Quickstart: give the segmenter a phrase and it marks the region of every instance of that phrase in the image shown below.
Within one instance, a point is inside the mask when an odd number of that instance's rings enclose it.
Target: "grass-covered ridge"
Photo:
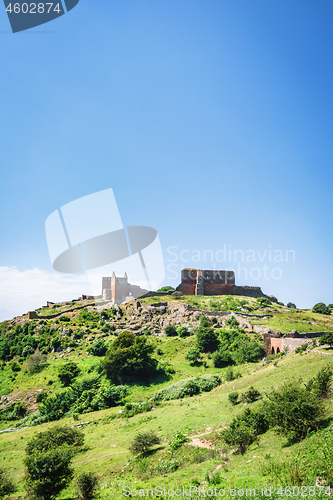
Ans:
[[[169,488],[197,484],[207,487],[215,482],[227,488],[276,483],[278,475],[290,478],[286,472],[298,459],[299,447],[303,446],[305,456],[311,456],[308,450],[315,450],[318,464],[321,459],[315,436],[329,447],[331,431],[327,426],[305,438],[302,445],[295,443],[283,449],[286,440],[278,436],[272,427],[258,435],[243,451],[244,455],[232,453],[235,447],[222,438],[223,430],[229,428],[231,422],[247,408],[258,409],[265,398],[285,382],[302,377],[305,384],[330,360],[330,356],[317,355],[316,350],[331,353],[330,347],[322,347],[300,354],[277,357],[267,366],[260,361],[247,363],[239,354],[242,347],[261,343],[260,335],[250,326],[257,325],[283,331],[306,331],[307,325],[318,331],[333,330],[333,322],[330,316],[290,309],[278,304],[263,305],[248,297],[196,297],[164,298],[143,299],[140,311],[128,306],[103,308],[96,306],[71,312],[50,320],[42,319],[26,321],[22,318],[0,324],[1,385],[0,429],[29,425],[27,429],[1,434],[0,451],[0,465],[9,467],[11,477],[18,478],[24,473],[24,449],[29,439],[38,432],[59,425],[83,425],[86,446],[73,458],[75,472],[90,471],[99,473],[99,493],[101,497],[121,498],[124,485],[148,487],[162,485]],[[147,377],[131,378],[127,372],[121,381],[105,371],[101,362],[108,351],[126,330],[133,332],[127,339],[144,339],[152,347],[150,356],[154,359],[153,370]],[[146,455],[134,457],[128,450],[137,433],[152,431],[158,436],[161,444]],[[217,350],[231,354],[228,361],[217,367],[214,353],[205,350],[205,339],[199,341],[199,356],[187,360],[188,351],[198,348],[197,332],[201,330],[217,339]],[[200,312],[182,310],[185,303],[197,309],[227,313],[205,318]],[[186,434],[190,442],[174,449],[170,447],[177,433]],[[72,482],[59,498],[75,498],[75,488]],[[328,416],[333,406],[329,397],[322,401]],[[302,466],[303,483],[310,479],[310,469]],[[164,335],[167,324],[175,326],[176,335]],[[135,351],[146,344],[139,342],[123,347]],[[148,305],[167,302],[167,306],[156,311]],[[261,396],[250,403],[251,387]],[[232,405],[229,394],[239,393],[237,401]],[[280,470],[276,463],[282,458],[287,465]],[[19,491],[13,497],[24,494],[23,483],[19,482]],[[52,419],[39,418],[57,411]],[[236,325],[242,321],[246,317],[247,324]],[[180,324],[185,328],[180,337]],[[268,318],[244,316],[251,314]]]

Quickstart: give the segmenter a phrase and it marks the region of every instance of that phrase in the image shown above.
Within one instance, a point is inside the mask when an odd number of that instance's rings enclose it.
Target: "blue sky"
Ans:
[[[53,22],[26,32],[11,34],[5,9],[0,7],[0,56],[2,77],[0,83],[0,211],[1,319],[24,312],[54,298],[59,299],[63,288],[64,299],[85,293],[82,277],[68,286],[52,269],[45,238],[44,223],[49,214],[66,203],[102,189],[113,188],[124,224],[152,226],[158,230],[167,268],[165,283],[177,286],[179,278],[170,279],[183,267],[218,268],[246,267],[249,277],[241,276],[236,283],[261,286],[266,293],[275,295],[284,302],[292,301],[301,307],[310,307],[317,302],[333,302],[331,207],[332,173],[333,4],[329,1],[226,0],[140,1],[81,0],[75,9]],[[215,255],[225,244],[227,248],[266,253],[263,262],[216,262]],[[212,250],[214,260],[181,262],[180,255],[183,250],[197,251]],[[295,252],[295,259],[288,262],[268,262],[268,249]],[[254,267],[261,269],[266,264],[269,278],[251,279],[250,274]],[[179,256],[175,267],[171,261],[170,247]],[[279,268],[279,280],[271,277],[272,268]]]

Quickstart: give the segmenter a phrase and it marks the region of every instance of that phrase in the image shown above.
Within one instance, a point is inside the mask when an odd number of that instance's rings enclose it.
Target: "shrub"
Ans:
[[[241,376],[240,372],[236,372],[232,367],[228,367],[227,371],[226,369],[225,377],[226,381],[232,381],[236,379],[241,377]]]
[[[300,381],[288,381],[283,385],[281,389],[275,390],[268,394],[268,400],[266,407],[268,418],[279,434],[285,435],[290,442],[299,441],[305,437],[308,431],[315,430],[320,426],[324,413],[324,409],[321,400],[314,392],[310,391],[302,385]]]
[[[177,336],[177,331],[175,326],[172,325],[168,325],[170,326],[165,327],[164,331],[166,336]]]
[[[90,472],[82,472],[77,479],[77,483],[78,497],[83,500],[93,500],[97,493],[98,481],[98,477],[96,473]]]
[[[23,348],[22,353],[22,355],[23,357],[27,357],[35,352],[35,350],[32,346],[28,345],[27,345]]]
[[[178,291],[175,291],[171,293],[171,296],[175,298],[179,298],[183,296],[182,292]]]
[[[259,343],[254,340],[246,339],[241,339],[238,344],[237,348],[232,354],[233,359],[237,364],[241,364],[247,362],[256,362],[262,358],[265,354],[265,349],[263,343]]]
[[[203,327],[209,327],[210,325],[210,321],[208,317],[204,315],[203,314],[200,318],[200,326]]]
[[[70,317],[66,316],[61,316],[59,319],[59,321],[66,322],[70,322],[71,318],[70,320]]]
[[[57,496],[70,482],[74,474],[71,464],[73,453],[69,447],[66,446],[50,449],[44,452],[35,452],[29,455],[23,460],[26,468],[26,474],[25,476],[26,486],[29,496],[33,496],[47,500],[51,500]]]
[[[39,353],[41,352],[35,352],[37,353],[31,355],[28,359],[26,363],[26,368],[32,373],[37,373],[41,371],[45,366],[46,361],[48,357],[44,354]]]
[[[100,357],[105,355],[107,351],[107,347],[105,343],[102,339],[99,339],[92,345],[90,349],[90,353],[94,356],[98,356]]]
[[[315,393],[319,397],[327,397],[331,391],[332,382],[333,374],[332,365],[327,365],[320,369],[316,376],[309,380],[309,381],[306,385],[306,389]]]
[[[199,352],[198,348],[190,348],[185,357],[186,360],[190,361],[190,363],[195,363],[200,357],[200,350]]]
[[[162,293],[171,291],[176,290],[171,286],[164,286],[157,290],[158,293]]]
[[[251,444],[258,439],[258,436],[266,432],[269,427],[268,421],[262,408],[260,407],[253,410],[246,408],[242,414],[236,416],[231,422],[228,428],[222,431],[222,436],[227,445],[237,446],[239,452],[243,454],[249,446]]]
[[[206,353],[209,352],[214,353],[219,347],[219,341],[218,334],[211,328],[200,326],[196,333],[196,338],[198,349],[202,352]]]
[[[325,315],[330,315],[331,313],[331,309],[327,307],[324,303],[318,303],[313,306],[312,311],[313,313],[317,313]]]
[[[71,428],[69,427],[57,425],[48,430],[40,432],[29,441],[25,449],[27,456],[35,452],[42,452],[65,445],[72,447],[78,451],[84,445],[84,436],[83,432],[75,428]]]
[[[170,443],[170,447],[172,451],[174,451],[181,447],[184,444],[190,441],[184,433],[180,430],[175,433]]]
[[[269,299],[265,297],[261,297],[257,299],[257,301],[260,305],[264,307],[268,307],[272,305],[271,299],[270,301]]]
[[[241,395],[241,401],[244,401],[248,403],[251,403],[257,400],[261,397],[260,391],[251,386],[250,388]]]
[[[188,332],[188,328],[185,326],[178,326],[177,329],[177,333],[179,337],[183,338],[191,334]]]
[[[229,402],[233,405],[237,404],[238,400],[239,394],[238,392],[232,392],[228,394],[228,398]]]
[[[331,348],[333,345],[333,333],[329,332],[326,333],[320,337],[319,341],[320,345],[324,345],[328,344]]]
[[[201,391],[207,392],[210,391],[221,383],[220,377],[216,375],[206,375],[192,379],[182,380],[156,392],[151,399],[153,401],[168,400],[172,400],[189,396],[199,393]]]
[[[290,302],[288,302],[287,305],[288,308],[292,309],[296,309],[296,305],[294,303]]]
[[[232,316],[229,320],[226,321],[226,324],[231,328],[235,328],[239,327],[239,323],[235,317],[236,316]]]
[[[305,343],[299,346],[295,349],[295,354],[302,353],[306,351],[309,346],[309,344],[307,343]]]
[[[79,375],[80,371],[80,370],[76,363],[72,362],[67,362],[59,368],[58,372],[58,376],[61,382],[64,386],[66,386],[70,385],[74,378],[75,378]]]
[[[16,362],[12,362],[10,366],[11,370],[14,372],[19,372],[21,369],[20,365]]]
[[[150,450],[153,446],[160,444],[160,439],[155,433],[151,431],[152,432],[143,433],[136,435],[133,442],[131,444],[129,450],[135,455],[142,454],[140,453],[145,453]]]
[[[36,401],[37,403],[41,403],[47,396],[48,395],[46,391],[43,391],[39,393],[36,396]]]
[[[157,361],[150,356],[154,351],[154,346],[148,342],[145,335],[137,337],[131,332],[121,332],[113,342],[110,347],[101,363],[106,373],[114,376],[121,380],[122,377],[139,377],[153,375],[156,371],[157,365]]]
[[[214,367],[219,368],[221,368],[233,363],[230,353],[227,351],[216,351],[212,356]]]
[[[10,478],[8,472],[4,467],[0,467],[0,497],[1,499],[10,495],[15,492],[17,488],[16,487],[14,483]]]

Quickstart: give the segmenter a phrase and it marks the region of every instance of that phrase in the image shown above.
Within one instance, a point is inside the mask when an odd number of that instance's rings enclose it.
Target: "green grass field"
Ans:
[[[119,412],[124,406],[79,415],[79,422],[70,417],[60,420],[61,425],[70,425],[87,422],[82,428],[85,435],[85,449],[76,456],[73,462],[76,474],[86,470],[98,473],[100,481],[99,498],[123,498],[122,489],[126,486],[145,489],[157,486],[174,489],[195,485],[208,486],[207,480],[215,472],[219,478],[218,488],[258,488],[272,484],[272,478],[267,471],[272,462],[298,454],[301,444],[285,447],[286,441],[271,430],[250,446],[244,455],[236,454],[221,442],[219,431],[227,426],[231,419],[246,407],[243,403],[233,406],[228,402],[228,394],[233,391],[243,392],[253,385],[263,395],[293,378],[308,380],[316,374],[320,368],[331,361],[331,357],[314,351],[331,352],[329,348],[322,347],[303,354],[294,354],[275,359],[275,363],[264,365],[260,362],[237,366],[243,377],[222,384],[209,392],[186,398],[163,402],[151,411],[126,419]],[[195,344],[195,337],[161,337],[149,336],[150,341],[162,352],[155,358],[168,363],[175,371],[168,376],[161,376],[145,384],[129,384],[129,392],[124,402],[134,402],[147,401],[156,391],[180,380],[207,374],[218,374],[225,379],[226,368],[215,369],[210,355],[204,355],[202,361],[191,365],[185,358],[186,352]],[[65,357],[48,356],[48,365],[38,373],[30,373],[24,367],[14,375],[8,363],[1,365],[1,394],[23,396],[27,393],[42,389],[51,393],[62,389],[57,375],[59,367],[67,360],[75,361],[81,370],[78,380],[97,374],[100,358],[87,354],[90,342],[85,339]],[[229,308],[245,307],[252,310],[248,314],[271,314],[269,319],[250,318],[252,323],[285,332],[296,328],[299,332],[333,330],[333,321],[331,317],[314,314],[310,311],[291,310],[275,304],[267,308],[260,308],[255,300],[244,297],[187,297],[175,300],[181,303],[185,302],[205,310],[216,310],[216,303]],[[28,440],[38,432],[51,428],[60,422],[53,422],[0,435],[0,465],[8,468],[18,487],[18,491],[11,498],[17,498],[24,495],[24,450]],[[144,457],[134,457],[129,451],[129,446],[137,433],[152,430],[161,437],[161,444]],[[169,444],[174,434],[180,429],[191,439],[197,439],[196,446],[185,445],[172,453]],[[76,498],[75,480],[59,497],[67,500]],[[71,324],[74,330],[81,327],[74,313]],[[16,423],[1,421],[0,430],[11,427]],[[332,411],[332,401],[328,398],[325,403],[329,415]],[[157,302],[156,298],[143,299],[147,303]],[[109,342],[116,338],[111,335],[104,339]],[[169,300],[158,297],[158,302]],[[98,330],[94,327],[92,333]]]

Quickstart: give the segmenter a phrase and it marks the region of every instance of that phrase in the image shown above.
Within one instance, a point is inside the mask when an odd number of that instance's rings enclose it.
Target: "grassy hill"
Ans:
[[[100,316],[103,308],[97,305],[67,313],[52,319],[27,320],[22,317],[1,324],[1,343],[20,338],[21,351],[16,354],[14,348],[0,367],[1,408],[22,400],[29,413],[33,414],[41,404],[36,401],[36,396],[42,392],[50,396],[64,390],[58,376],[59,368],[69,361],[75,362],[81,370],[75,382],[98,377],[105,383],[109,383],[100,370],[100,357],[91,354],[91,348],[99,339],[110,345],[120,331],[141,326],[144,331],[155,348],[154,356],[165,370],[148,380],[127,382],[128,392],[119,405],[110,408],[78,414],[67,413],[60,421],[49,422],[8,433],[2,433],[0,437],[0,466],[8,467],[19,488],[13,497],[23,496],[24,450],[27,443],[36,433],[57,425],[78,425],[85,423],[81,428],[85,435],[85,448],[73,461],[76,473],[84,470],[98,473],[100,481],[100,498],[123,498],[122,489],[127,485],[132,489],[162,487],[176,489],[193,485],[215,488],[256,488],[277,483],[286,472],[277,468],[277,463],[290,460],[296,460],[300,453],[306,456],[308,443],[329,439],[327,427],[301,443],[285,447],[286,440],[270,429],[248,448],[244,455],[238,454],[221,440],[221,430],[227,427],[231,420],[247,407],[255,408],[260,402],[231,405],[227,397],[232,391],[244,392],[252,386],[261,392],[262,397],[288,380],[302,378],[306,383],[332,358],[317,352],[326,350],[322,347],[300,354],[282,356],[267,365],[260,362],[242,364],[236,367],[242,377],[226,382],[227,367],[215,368],[210,353],[202,355],[200,361],[191,364],[185,357],[189,349],[195,345],[195,335],[168,337],[163,335],[162,321],[173,324],[187,324],[189,329],[197,328],[201,313],[195,311],[182,313],[181,308],[185,303],[201,310],[220,312],[218,328],[226,328],[226,322],[234,312],[239,319],[244,314],[257,315],[249,318],[243,332],[252,338],[256,335],[250,324],[286,332],[296,328],[299,332],[333,330],[333,318],[303,310],[291,310],[276,303],[263,308],[258,301],[244,297],[191,297],[172,299],[172,304],[157,315],[153,310],[142,324],[146,305],[170,301],[170,297],[144,299],[141,310],[133,311],[130,306],[116,310],[109,306],[107,316]],[[125,418],[125,403],[146,402],[158,391],[182,380],[217,373],[222,383],[210,391],[189,397],[160,402],[149,411]],[[161,439],[161,444],[145,456],[134,457],[129,451],[130,444],[138,432],[155,431]],[[30,354],[24,355],[22,346],[30,343],[47,357],[36,370],[29,367]],[[190,442],[172,453],[170,442],[175,433],[180,430],[188,436]],[[76,497],[74,481],[58,498],[71,499]],[[18,420],[1,420],[0,430],[22,425]],[[46,313],[70,310],[71,304],[61,304]],[[328,414],[332,411],[332,402],[329,397],[324,403]],[[20,329],[27,330],[26,335],[18,333]],[[153,333],[154,328],[162,333]]]

